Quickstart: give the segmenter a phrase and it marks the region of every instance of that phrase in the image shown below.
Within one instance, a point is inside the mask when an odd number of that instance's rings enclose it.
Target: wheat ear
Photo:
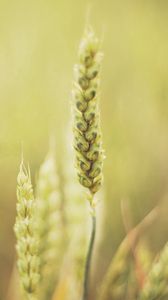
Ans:
[[[23,288],[28,299],[36,299],[36,293],[39,280],[39,268],[38,245],[38,241],[36,228],[35,223],[35,218],[36,204],[34,199],[33,192],[30,175],[30,170],[29,172],[24,165],[21,161],[19,173],[17,179],[17,215],[15,224],[14,229],[16,236],[17,241],[16,248],[18,256],[18,260],[17,262],[20,279]]]
[[[39,253],[41,261],[40,265],[41,279],[41,287],[40,298],[45,300],[50,299],[54,291],[56,283],[58,279],[58,272],[60,264],[61,264],[63,240],[64,236],[62,235],[60,211],[61,202],[60,204],[59,182],[57,173],[56,168],[56,161],[53,148],[51,145],[49,152],[46,157],[40,168],[37,183],[37,189],[36,191],[38,212],[37,210],[38,220],[39,246]]]
[[[82,185],[90,190],[91,194],[95,194],[100,188],[102,180],[102,169],[103,159],[102,142],[100,128],[99,116],[98,101],[99,93],[98,89],[99,85],[99,78],[102,56],[102,54],[99,50],[99,42],[91,29],[87,29],[81,42],[79,50],[79,63],[75,67],[75,81],[73,91],[73,97],[75,106],[74,113],[74,145],[76,152],[76,160],[79,180]]]
[[[100,188],[102,181],[102,170],[103,160],[102,141],[100,128],[98,103],[99,93],[99,77],[102,58],[102,54],[99,50],[99,41],[95,36],[94,32],[90,29],[87,29],[80,44],[79,51],[79,61],[75,68],[75,80],[73,89],[74,117],[74,147],[76,151],[76,164],[79,181],[83,186],[89,190],[89,199],[92,210],[92,229],[88,252],[86,260],[84,280],[83,296],[83,300],[88,299],[88,287],[90,267],[96,230],[96,221],[95,208],[94,195]]]

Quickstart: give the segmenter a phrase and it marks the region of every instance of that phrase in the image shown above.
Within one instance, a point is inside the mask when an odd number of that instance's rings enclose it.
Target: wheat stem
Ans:
[[[86,300],[88,299],[89,281],[90,272],[92,256],[93,252],[95,238],[96,232],[96,219],[95,208],[93,208],[93,212],[91,216],[92,222],[92,229],[90,237],[89,245],[87,254],[86,258],[85,269],[84,276],[83,289],[83,293],[82,300]]]

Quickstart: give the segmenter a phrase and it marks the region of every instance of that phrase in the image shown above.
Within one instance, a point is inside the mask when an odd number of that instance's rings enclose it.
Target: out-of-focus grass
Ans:
[[[106,212],[104,224],[104,235],[103,242],[100,247],[101,253],[98,269],[99,279],[96,275],[94,280],[99,280],[103,275],[101,270],[105,269],[124,232],[120,210],[120,200],[126,197],[130,199],[134,221],[138,222],[143,216],[155,203],[163,198],[168,191],[168,61],[167,57],[168,49],[167,29],[168,25],[168,3],[164,0],[159,1],[153,0],[132,1],[101,0],[92,2],[91,7],[90,19],[98,35],[104,34],[103,49],[105,55],[102,76],[101,107],[101,116],[106,156],[104,171],[105,179],[105,204]],[[72,79],[72,68],[75,61],[78,42],[84,28],[89,1],[66,0],[58,1],[6,1],[2,0],[0,6],[0,180],[0,298],[4,297],[7,287],[14,257],[14,248],[13,225],[15,213],[15,195],[16,177],[22,142],[26,159],[29,160],[33,173],[40,164],[46,152],[48,143],[48,136],[52,130],[56,138],[59,159],[63,159],[64,139],[70,115],[70,94]],[[159,248],[167,238],[167,210],[156,226],[152,231],[150,237],[154,248]]]

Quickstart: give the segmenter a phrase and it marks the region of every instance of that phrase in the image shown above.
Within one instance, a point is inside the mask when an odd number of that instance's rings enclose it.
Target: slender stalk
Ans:
[[[92,229],[90,237],[89,245],[87,254],[86,259],[84,275],[83,288],[83,293],[82,300],[86,300],[88,299],[89,281],[90,272],[92,256],[93,252],[95,238],[96,232],[96,220],[95,209],[93,209],[93,212],[91,216],[92,220]]]

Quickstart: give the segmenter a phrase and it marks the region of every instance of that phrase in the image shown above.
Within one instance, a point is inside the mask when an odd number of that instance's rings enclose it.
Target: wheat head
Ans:
[[[74,147],[76,151],[76,164],[79,181],[83,186],[89,189],[93,196],[100,188],[102,181],[103,149],[102,151],[102,140],[100,126],[98,100],[99,96],[99,80],[102,57],[102,54],[99,49],[99,42],[94,33],[91,29],[87,29],[81,42],[79,49],[79,59],[78,63],[75,67],[75,79],[73,87],[74,119]]]
[[[39,273],[39,266],[38,245],[38,241],[37,232],[35,224],[35,220],[36,204],[34,197],[33,192],[30,175],[30,170],[29,172],[24,165],[21,161],[19,173],[17,179],[17,214],[14,229],[16,236],[17,242],[16,247],[18,258],[17,264],[21,283],[24,290],[28,298],[35,298],[35,296],[37,289],[40,276]]]

